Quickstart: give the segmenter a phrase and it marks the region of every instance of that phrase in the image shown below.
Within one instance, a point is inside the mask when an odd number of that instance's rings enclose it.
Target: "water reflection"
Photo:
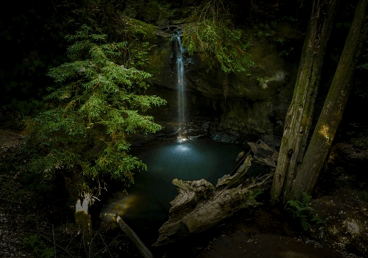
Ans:
[[[188,140],[188,138],[181,136],[180,135],[177,139],[178,142],[180,143],[184,142]]]
[[[191,149],[187,146],[182,144],[181,145],[177,145],[175,148],[176,151],[181,152],[189,151]]]
[[[139,203],[141,198],[137,194],[133,194],[127,195],[126,193],[120,192],[116,194],[115,195],[114,201],[110,202],[108,205],[107,209],[104,210],[108,211],[112,211],[115,213],[105,213],[102,215],[106,222],[106,216],[114,216],[116,213],[123,217],[128,213],[131,208],[135,206],[136,203]]]

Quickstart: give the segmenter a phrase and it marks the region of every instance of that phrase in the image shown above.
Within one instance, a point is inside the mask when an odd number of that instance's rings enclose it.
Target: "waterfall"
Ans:
[[[177,75],[177,79],[178,101],[178,117],[179,131],[179,135],[178,139],[180,142],[186,140],[185,131],[184,132],[185,124],[185,90],[184,73],[183,52],[183,48],[181,42],[180,35],[180,31],[178,31],[174,36],[174,40],[176,56]]]

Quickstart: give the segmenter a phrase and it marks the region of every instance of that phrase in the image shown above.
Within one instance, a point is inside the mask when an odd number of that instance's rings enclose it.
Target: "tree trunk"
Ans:
[[[115,219],[115,220],[121,229],[131,240],[133,243],[135,245],[142,256],[142,257],[147,258],[153,258],[153,256],[151,252],[144,244],[138,236],[122,219],[118,214],[116,214]]]
[[[357,59],[361,50],[363,41],[367,34],[367,4],[368,0],[360,0],[357,6],[353,22],[350,29],[341,57],[321,113],[304,158],[302,163],[298,170],[296,178],[290,193],[288,193],[286,199],[300,199],[303,192],[311,194],[314,189],[323,166],[329,152],[337,129],[342,117],[349,94],[351,86],[351,81]]]
[[[286,116],[284,131],[279,156],[278,163],[275,174],[271,191],[271,198],[273,202],[277,202],[282,196],[283,191],[290,189],[293,179],[294,179],[297,166],[303,157],[311,124],[315,101],[319,85],[322,66],[326,47],[331,31],[333,22],[337,7],[337,0],[330,0],[322,1],[314,0],[313,5],[310,22],[307,35],[304,44],[298,73],[293,98]]]

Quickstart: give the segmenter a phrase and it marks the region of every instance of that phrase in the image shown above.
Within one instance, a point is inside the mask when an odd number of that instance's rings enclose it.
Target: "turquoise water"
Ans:
[[[172,180],[176,178],[184,180],[198,180],[203,178],[215,185],[218,178],[230,173],[234,165],[237,154],[243,150],[241,146],[234,145],[215,142],[207,139],[188,140],[182,143],[172,140],[150,142],[142,147],[134,149],[131,153],[142,159],[148,166],[148,171],[139,172],[135,174],[135,184],[128,191],[128,195],[123,192],[116,192],[110,200],[102,207],[103,223],[110,221],[110,216],[104,216],[104,214],[114,214],[118,213],[147,244],[151,244],[156,240],[158,235],[157,230],[167,219],[167,215],[170,207],[170,203],[178,193],[175,186],[172,185]]]

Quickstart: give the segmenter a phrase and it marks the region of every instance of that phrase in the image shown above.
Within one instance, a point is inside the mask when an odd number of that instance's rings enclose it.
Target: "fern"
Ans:
[[[311,229],[311,222],[312,222],[318,225],[324,225],[325,223],[323,219],[322,219],[317,215],[315,213],[311,208],[309,205],[312,200],[311,196],[304,192],[303,191],[302,197],[300,201],[292,200],[287,201],[287,206],[286,210],[291,213],[294,219],[298,219],[304,231],[310,231]]]
[[[303,192],[302,194],[301,205],[305,207],[309,205],[312,200],[312,196],[308,195],[307,193]]]

